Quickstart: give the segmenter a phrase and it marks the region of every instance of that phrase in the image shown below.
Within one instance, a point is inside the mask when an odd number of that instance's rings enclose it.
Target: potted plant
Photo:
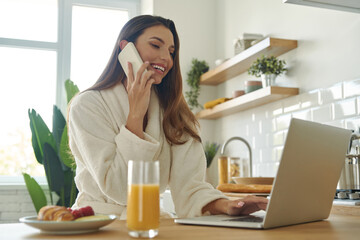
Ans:
[[[49,189],[49,197],[51,205],[58,205],[70,207],[74,204],[77,193],[77,191],[74,180],[76,166],[68,144],[68,138],[66,121],[63,115],[56,105],[53,106],[53,128],[51,132],[39,114],[33,109],[29,109],[28,113],[30,121],[30,126],[32,134],[32,144],[37,161],[44,166],[45,173]],[[23,173],[25,183],[37,213],[43,206],[49,205],[43,189],[40,186],[29,174]],[[67,101],[69,102],[73,96],[79,92],[78,88],[72,81],[68,80],[65,83],[65,87],[67,95]],[[53,196],[54,192],[58,196],[59,200],[55,203]]]
[[[265,87],[270,86],[275,84],[275,80],[277,76],[287,71],[285,67],[286,62],[284,60],[280,60],[278,59],[274,56],[266,57],[268,56],[261,56],[263,57],[259,58],[255,61],[253,63],[248,70],[249,75],[253,75],[257,77],[261,77],[263,87]]]
[[[211,142],[206,142],[204,146],[204,150],[206,158],[207,164],[207,168],[209,168],[220,146],[220,145],[214,142],[210,143]]]
[[[200,61],[196,59],[192,59],[192,66],[190,70],[187,74],[187,83],[190,88],[190,90],[184,93],[187,99],[187,102],[191,110],[192,110],[199,107],[202,108],[198,101],[198,97],[200,93],[200,88],[199,84],[200,82],[200,77],[201,75],[209,70],[209,68],[208,64],[204,61]]]

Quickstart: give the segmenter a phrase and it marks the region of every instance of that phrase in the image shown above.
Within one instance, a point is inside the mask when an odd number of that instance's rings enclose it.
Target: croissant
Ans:
[[[39,220],[48,221],[70,221],[74,220],[74,217],[70,210],[65,207],[61,206],[43,206],[39,211],[37,219]]]

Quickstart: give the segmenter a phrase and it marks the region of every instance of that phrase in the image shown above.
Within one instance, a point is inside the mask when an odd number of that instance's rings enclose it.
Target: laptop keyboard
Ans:
[[[249,216],[245,216],[243,217],[228,219],[223,220],[223,221],[240,222],[263,222],[263,217]]]

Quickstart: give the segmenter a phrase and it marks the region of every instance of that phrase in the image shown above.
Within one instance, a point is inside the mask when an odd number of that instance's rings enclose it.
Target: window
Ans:
[[[81,89],[85,89],[95,83],[105,67],[114,47],[115,42],[121,29],[129,18],[127,10],[116,10],[101,8],[78,6],[74,6],[72,13],[72,35],[71,44],[72,48],[71,57],[71,78]]]
[[[2,120],[0,126],[0,177],[0,182],[9,182],[9,178],[22,182],[21,172],[26,172],[34,176],[43,176],[44,172],[42,165],[38,164],[34,155],[31,142],[31,134],[27,112],[29,108],[35,109],[42,117],[50,129],[52,128],[52,107],[55,103],[66,114],[66,99],[63,84],[69,78],[83,90],[90,86],[97,80],[109,58],[120,30],[127,21],[138,13],[139,5],[138,0],[12,0],[0,0],[0,22],[6,24],[0,24],[0,78],[1,82],[0,95],[0,103]]]

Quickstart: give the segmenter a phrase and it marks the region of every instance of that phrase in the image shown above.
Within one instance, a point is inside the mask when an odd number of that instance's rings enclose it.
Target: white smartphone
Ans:
[[[135,46],[132,42],[128,42],[128,43],[120,53],[119,52],[118,59],[121,65],[124,70],[127,77],[128,77],[128,63],[129,61],[132,65],[133,71],[133,75],[135,78],[136,74],[143,63],[143,62]],[[145,74],[146,70],[146,68],[144,72]]]

